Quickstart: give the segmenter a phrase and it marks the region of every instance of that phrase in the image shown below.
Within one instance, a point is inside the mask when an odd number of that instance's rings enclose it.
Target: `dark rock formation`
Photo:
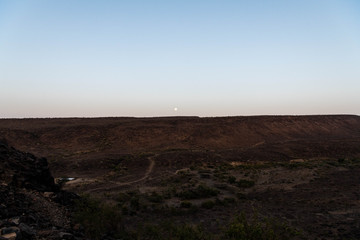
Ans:
[[[0,141],[0,239],[15,239],[19,240],[36,239],[52,239],[56,240],[65,239],[84,239],[81,233],[72,230],[70,217],[72,204],[77,195],[69,192],[61,191],[58,186],[54,182],[54,178],[51,176],[46,158],[37,158],[32,154],[21,152],[11,147],[4,141]]]
[[[8,146],[5,141],[0,141],[0,179],[3,184],[10,185],[16,187],[31,189],[39,191],[58,191],[59,187],[54,183],[54,179],[51,174],[49,170],[47,160],[44,158],[38,158],[33,155],[29,153],[25,153],[18,151],[13,148]]]

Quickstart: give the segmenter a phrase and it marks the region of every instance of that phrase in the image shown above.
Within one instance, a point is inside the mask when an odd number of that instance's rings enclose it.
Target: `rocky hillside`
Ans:
[[[51,175],[49,169],[47,161],[45,158],[38,158],[33,155],[29,153],[20,152],[13,148],[8,146],[5,142],[0,142],[0,173],[2,186],[3,185],[11,186],[17,188],[23,188],[35,190],[45,192],[45,191],[52,192],[58,190],[58,186],[54,184],[54,179]]]
[[[59,186],[54,183],[54,178],[51,176],[46,158],[38,158],[31,154],[18,151],[12,147],[8,146],[6,142],[0,140],[0,239],[10,239],[23,240],[32,239],[77,239],[71,227],[69,216],[69,212],[66,206],[76,195],[59,190]]]
[[[52,172],[57,177],[75,174],[85,171],[96,174],[101,174],[100,170],[106,166],[102,163],[125,154],[161,153],[173,150],[217,151],[217,156],[221,155],[221,159],[235,161],[282,161],[300,158],[325,157],[345,157],[360,156],[360,117],[353,115],[321,115],[317,116],[266,116],[206,118],[190,117],[140,118],[87,118],[41,119],[0,119],[0,135],[7,139],[10,144],[23,151],[31,152],[39,156],[43,156],[49,159]]]
[[[10,144],[0,142],[0,239],[84,239],[81,230],[91,239],[148,239],[149,233],[162,239],[172,239],[171,234],[188,226],[204,226],[204,232],[192,227],[181,233],[193,236],[209,232],[218,237],[209,239],[233,239],[228,231],[243,232],[242,226],[249,226],[253,219],[253,213],[246,211],[254,208],[262,220],[285,223],[285,228],[305,239],[359,239],[359,208],[360,116],[339,115],[335,116],[267,116],[209,118],[187,117],[147,118],[0,119],[0,136]],[[81,198],[75,211],[69,209],[74,195],[59,190],[49,171],[49,165],[53,176],[75,178],[65,184],[63,188],[79,193],[88,193],[94,198]],[[229,220],[247,214],[249,221],[243,218],[244,224],[234,224]],[[161,220],[179,224],[172,229],[167,225],[161,226]],[[72,211],[75,220],[82,225],[72,225],[69,217]],[[268,232],[281,229],[274,225]],[[279,234],[283,239],[296,239]],[[251,225],[259,229],[259,221]],[[150,228],[142,228],[146,222]],[[240,239],[260,239],[244,237]],[[265,237],[261,239],[276,239]]]
[[[153,150],[158,150],[170,148],[185,148],[226,149],[231,148],[248,147],[265,142],[281,142],[294,140],[319,139],[339,139],[360,137],[360,117],[352,115],[326,115],[322,116],[268,116],[234,117],[203,118],[193,117],[151,118],[96,118],[52,119],[0,119],[0,134],[15,146],[21,149],[41,151],[39,149],[47,149],[58,150],[62,148],[67,150],[88,151],[96,149],[132,151]]]

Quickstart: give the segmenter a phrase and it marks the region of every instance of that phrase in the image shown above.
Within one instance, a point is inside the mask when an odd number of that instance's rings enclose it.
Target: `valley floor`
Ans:
[[[180,226],[195,226],[208,234],[207,239],[222,239],[241,215],[246,223],[252,226],[271,224],[267,228],[277,231],[276,239],[316,239],[360,239],[360,194],[359,190],[360,176],[360,159],[326,158],[294,159],[289,161],[273,162],[241,162],[221,161],[220,153],[212,152],[192,152],[181,150],[175,150],[164,153],[149,153],[138,156],[130,155],[123,159],[110,171],[102,176],[76,179],[65,183],[64,188],[82,194],[88,194],[115,208],[121,215],[122,226],[129,233],[148,234],[149,229],[160,236],[166,236],[164,225],[171,223]],[[193,156],[202,155],[203,161],[182,161],[185,155],[188,159],[197,159]],[[131,166],[138,163],[140,167],[131,171]],[[244,231],[239,228],[231,231]]]

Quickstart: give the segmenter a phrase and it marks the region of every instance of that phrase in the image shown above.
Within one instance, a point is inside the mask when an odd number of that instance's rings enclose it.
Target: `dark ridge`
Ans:
[[[25,188],[44,192],[47,191],[58,191],[58,186],[54,183],[54,179],[50,173],[47,161],[45,158],[39,158],[29,153],[20,152],[13,148],[8,146],[6,141],[2,140],[0,143],[0,179],[3,184],[10,185],[16,187]]]

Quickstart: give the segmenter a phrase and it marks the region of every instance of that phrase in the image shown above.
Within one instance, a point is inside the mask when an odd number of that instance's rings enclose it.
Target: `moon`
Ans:
[[[177,107],[174,107],[174,110],[175,112],[179,110],[178,109]]]

